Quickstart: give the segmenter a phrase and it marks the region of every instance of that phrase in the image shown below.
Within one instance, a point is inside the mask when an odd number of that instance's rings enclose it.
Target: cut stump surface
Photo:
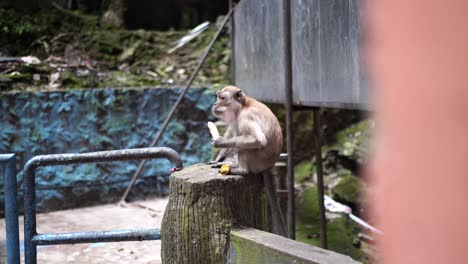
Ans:
[[[163,218],[161,231],[162,243],[162,263],[173,263],[182,264],[187,263],[196,264],[225,263],[229,246],[229,233],[234,226],[246,226],[268,231],[269,224],[268,217],[268,201],[264,192],[262,177],[256,176],[249,177],[226,175],[219,174],[217,169],[212,169],[209,165],[198,164],[172,174],[170,178],[170,190],[169,201]]]

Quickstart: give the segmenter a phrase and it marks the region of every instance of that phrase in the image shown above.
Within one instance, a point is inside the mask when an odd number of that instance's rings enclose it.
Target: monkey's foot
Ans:
[[[248,174],[247,170],[240,167],[237,163],[225,162],[217,162],[213,161],[206,164],[211,165],[211,168],[220,168],[219,172],[224,175],[239,175],[244,176]]]
[[[231,165],[227,163],[217,162],[212,164],[211,168],[219,168],[219,173],[225,175],[229,174],[229,173],[231,169]]]
[[[248,171],[247,170],[242,168],[239,166],[231,166],[230,171],[229,170],[228,174],[233,175],[237,175],[244,176],[248,175]]]
[[[223,162],[211,161],[207,163],[207,165],[211,165],[211,168],[220,168],[224,165],[233,166],[233,164],[229,162]]]

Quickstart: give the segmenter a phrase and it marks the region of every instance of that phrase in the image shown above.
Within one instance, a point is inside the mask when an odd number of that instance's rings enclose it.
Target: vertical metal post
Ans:
[[[37,249],[36,245],[31,241],[36,234],[36,207],[35,184],[35,178],[33,175],[35,166],[31,163],[28,162],[24,168],[24,181],[23,186],[24,194],[24,248],[25,264],[37,264]]]
[[[20,264],[19,237],[18,211],[17,200],[17,190],[16,167],[16,154],[2,154],[0,157],[0,163],[3,167],[3,182],[5,194],[5,211],[6,233],[6,239],[7,261],[8,264]]]
[[[290,0],[283,0],[283,23],[284,47],[285,83],[285,97],[286,119],[286,136],[288,159],[287,163],[288,165],[287,169],[288,187],[288,212],[287,216],[288,228],[288,237],[295,240],[295,215],[294,180],[293,144],[292,123],[292,102],[293,98],[292,83],[292,61],[291,38],[291,15]]]
[[[235,44],[234,46],[235,38],[235,24],[234,22],[235,16],[233,15],[230,22],[230,36],[231,56],[231,61],[230,65],[231,71],[231,82],[234,86],[236,81],[235,70]],[[234,6],[234,0],[229,0],[229,9],[231,10]]]
[[[322,248],[326,249],[328,248],[326,222],[324,200],[324,190],[323,175],[322,152],[322,141],[321,143],[322,138],[321,127],[320,112],[320,108],[314,108],[313,111],[314,131],[316,147],[315,145],[317,176],[318,193],[319,213],[320,236],[321,246]]]

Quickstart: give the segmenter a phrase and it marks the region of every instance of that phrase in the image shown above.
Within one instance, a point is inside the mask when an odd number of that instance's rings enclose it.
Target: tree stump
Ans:
[[[219,174],[217,169],[212,169],[209,165],[200,164],[186,168],[181,171],[173,173],[170,178],[170,190],[169,201],[163,217],[161,231],[162,247],[161,251],[162,263],[167,264],[171,263],[180,264],[188,263],[197,264],[226,263],[226,258],[229,245],[229,234],[231,229],[236,226],[245,226],[265,230],[269,230],[268,209],[268,200],[264,190],[263,177],[257,176],[248,177],[236,176],[228,176]]]

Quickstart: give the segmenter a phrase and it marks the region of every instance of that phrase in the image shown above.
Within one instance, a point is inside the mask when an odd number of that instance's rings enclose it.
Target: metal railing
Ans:
[[[128,230],[99,231],[95,232],[78,232],[54,234],[37,234],[36,225],[36,218],[35,177],[34,173],[37,168],[56,165],[65,165],[114,161],[135,160],[162,158],[168,159],[176,165],[175,169],[181,169],[183,165],[179,154],[170,148],[160,147],[146,148],[106,151],[76,154],[64,154],[42,155],[34,157],[27,162],[24,169],[24,226],[25,264],[33,264],[37,263],[37,245],[44,245],[69,244],[100,242],[135,241],[152,240],[156,240],[160,239],[160,229]]]
[[[5,192],[5,211],[6,233],[6,239],[7,261],[8,264],[20,264],[19,237],[18,213],[17,196],[17,190],[16,167],[16,154],[0,154],[0,166],[3,167],[3,184]]]

